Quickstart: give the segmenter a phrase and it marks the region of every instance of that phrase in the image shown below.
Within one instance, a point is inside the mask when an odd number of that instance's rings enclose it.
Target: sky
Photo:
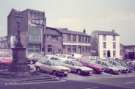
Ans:
[[[45,12],[45,15],[47,19],[47,26],[58,27],[65,27],[75,31],[83,31],[83,29],[87,29],[86,30],[89,35],[92,31],[96,30],[100,30],[111,31],[112,29],[119,33],[121,37],[121,43],[127,45],[135,45],[135,0],[0,0],[0,36],[4,36],[7,35],[7,17],[9,13],[12,8],[19,10],[32,9],[40,10]]]

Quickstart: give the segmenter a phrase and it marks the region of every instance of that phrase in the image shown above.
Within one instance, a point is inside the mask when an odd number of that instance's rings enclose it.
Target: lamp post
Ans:
[[[43,34],[42,32],[43,40],[42,38],[43,42],[42,40],[43,44],[42,42],[43,47],[42,50],[44,56],[46,51],[45,48],[45,42],[46,38],[45,29],[46,24],[45,26],[46,23],[44,18],[43,20],[43,24],[42,22],[43,28]]]

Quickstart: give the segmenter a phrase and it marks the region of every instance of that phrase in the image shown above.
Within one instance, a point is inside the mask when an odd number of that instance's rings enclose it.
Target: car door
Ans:
[[[44,61],[46,62],[43,62],[40,68],[41,68],[41,70],[48,72],[50,72],[50,62],[48,61]]]
[[[72,70],[70,71],[73,71],[74,73],[75,69],[75,68],[72,62],[70,61],[66,61],[66,66]]]

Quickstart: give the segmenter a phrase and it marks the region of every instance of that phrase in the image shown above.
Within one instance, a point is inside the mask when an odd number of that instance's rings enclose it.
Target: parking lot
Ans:
[[[28,77],[24,79],[23,78],[17,79],[18,78],[15,79],[11,78],[11,80],[7,78],[7,79],[2,78],[4,77],[0,77],[0,89],[47,89],[94,89],[134,89],[135,85],[135,75],[134,66],[131,68],[126,62],[112,59],[93,59],[88,57],[84,59],[82,58],[79,60],[70,55],[57,55],[59,56],[53,55],[48,55],[44,56],[40,55],[34,55],[34,57],[32,56],[27,60],[29,60],[28,65],[30,68],[31,78]],[[5,69],[8,68],[8,65],[5,67],[2,66],[1,69]],[[3,64],[7,64],[5,62],[4,60]],[[39,73],[37,76],[36,73]],[[0,72],[1,74],[2,72],[2,71]],[[34,77],[33,75],[34,73]]]
[[[49,82],[43,79],[37,82],[32,81],[30,82],[11,83],[8,83],[2,84],[2,81],[0,81],[0,89],[25,89],[23,88],[28,89],[134,89],[135,85],[135,73],[124,74],[118,75],[113,75],[104,73],[99,75],[100,74],[94,74],[91,76],[87,76],[77,75],[72,73],[68,73],[70,74],[66,77],[60,77],[62,78],[58,81],[51,81]]]

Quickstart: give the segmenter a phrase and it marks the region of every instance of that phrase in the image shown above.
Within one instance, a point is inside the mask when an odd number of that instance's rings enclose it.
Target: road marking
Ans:
[[[100,87],[92,87],[90,88],[85,88],[88,89],[98,89]]]
[[[125,83],[126,85],[131,84],[135,84],[135,82],[127,82]]]
[[[18,82],[14,82],[4,83],[5,86],[12,85],[25,85],[38,84],[51,83],[56,83],[65,82],[67,80],[62,80],[58,81],[48,81],[44,82],[46,81],[40,82],[24,82],[22,83]]]

